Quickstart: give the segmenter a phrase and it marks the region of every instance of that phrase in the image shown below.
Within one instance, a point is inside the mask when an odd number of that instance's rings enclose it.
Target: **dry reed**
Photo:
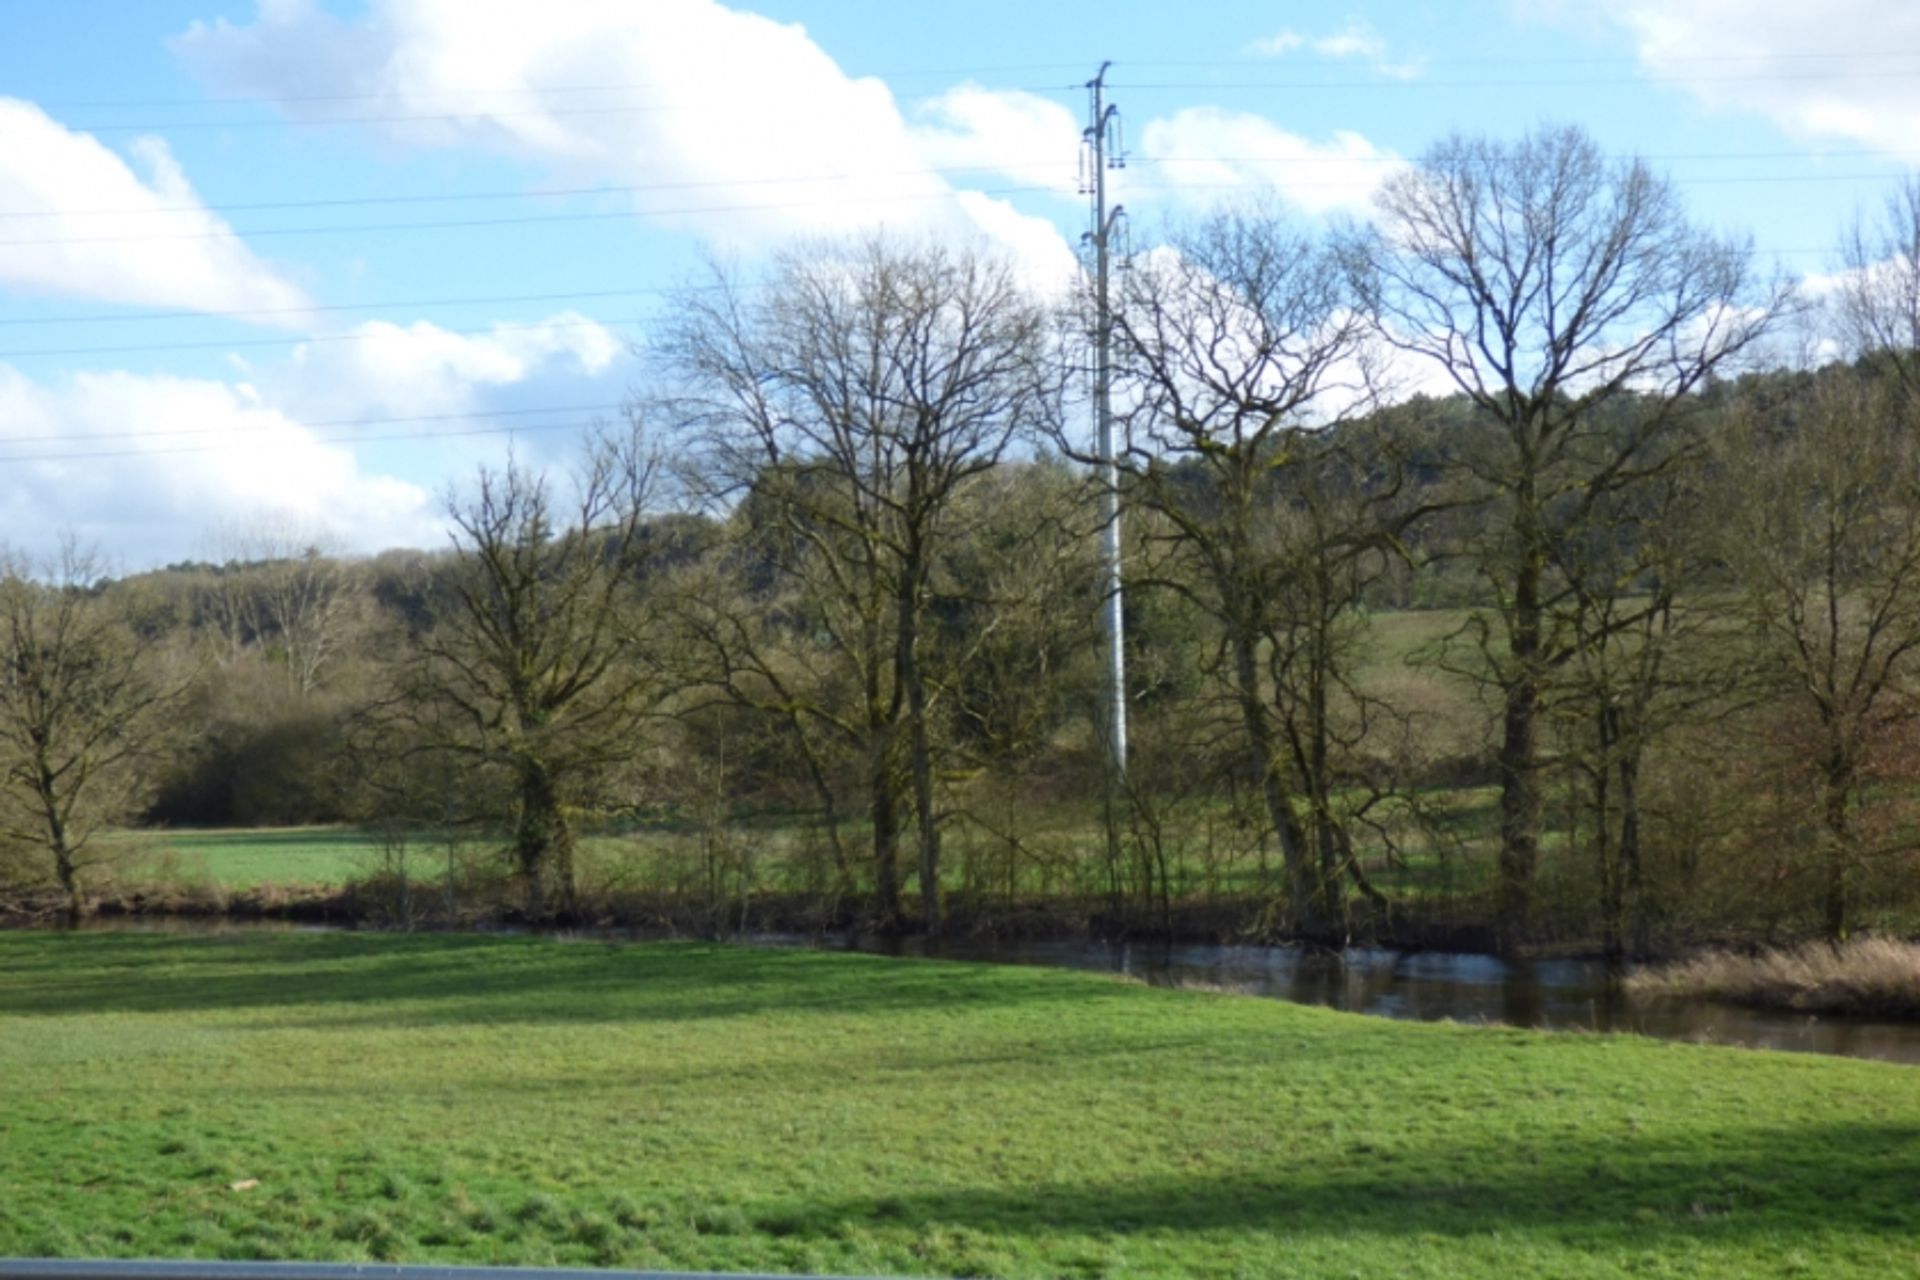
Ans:
[[[1719,950],[1631,975],[1626,990],[1635,997],[1695,997],[1804,1012],[1912,1018],[1920,1016],[1920,943],[1868,936],[1840,944],[1810,943],[1790,949],[1747,954]]]

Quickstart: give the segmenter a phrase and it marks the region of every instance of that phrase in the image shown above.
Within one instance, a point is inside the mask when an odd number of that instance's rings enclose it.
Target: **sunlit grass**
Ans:
[[[266,887],[335,886],[369,873],[379,864],[380,842],[373,834],[352,827],[310,826],[286,828],[185,829],[124,832],[109,838],[108,851],[118,855],[105,868],[115,882],[130,886],[204,884],[234,891]]]
[[[803,952],[398,935],[242,935],[213,937],[0,935],[0,1254],[391,1259],[884,1274],[1058,1276],[1902,1275],[1920,1270],[1920,1077],[1907,1067],[1608,1038],[1391,1023],[1230,996],[1146,989],[1099,976]]]

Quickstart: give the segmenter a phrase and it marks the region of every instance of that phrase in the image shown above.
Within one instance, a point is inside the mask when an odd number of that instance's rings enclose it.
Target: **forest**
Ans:
[[[1043,298],[989,254],[891,238],[795,245],[750,276],[716,268],[637,339],[648,377],[568,463],[513,455],[447,492],[448,546],[349,556],[323,527],[276,516],[209,532],[203,560],[119,574],[74,536],[52,560],[9,555],[0,580],[0,911],[80,913],[139,895],[122,864],[128,830],[350,823],[382,843],[355,901],[477,904],[509,920],[917,931],[1015,931],[1594,948],[1639,957],[1698,942],[1912,932],[1920,918],[1920,448],[1920,181],[1904,186],[1841,238],[1846,269],[1816,292],[1769,275],[1747,246],[1696,227],[1669,183],[1567,128],[1508,143],[1455,138],[1385,183],[1373,223],[1321,232],[1260,205],[1182,223],[1118,272],[1109,307]],[[1101,541],[1119,509],[1127,750],[1115,751]],[[1109,464],[1088,445],[1089,373],[1107,348],[1119,448]]]

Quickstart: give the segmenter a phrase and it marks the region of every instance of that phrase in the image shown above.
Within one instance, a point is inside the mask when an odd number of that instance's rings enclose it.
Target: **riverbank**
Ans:
[[[1809,943],[1788,949],[1746,953],[1718,950],[1631,974],[1626,980],[1627,991],[1640,998],[1701,998],[1766,1008],[1861,1017],[1920,1019],[1920,943],[1884,938],[1858,938],[1842,944]]]
[[[39,933],[0,935],[0,1186],[0,1254],[330,1258],[864,1274],[1045,1276],[1662,1274],[1882,1276],[1920,1269],[1909,1189],[1920,1176],[1920,1097],[1909,1068],[1593,1036],[1401,1023],[1058,971],[688,944],[606,947],[539,939],[369,934],[237,934],[210,938]]]
[[[1290,927],[1271,869],[1218,874],[1211,862],[1168,864],[1169,885],[1151,894],[1064,854],[1088,842],[1036,811],[1022,815],[1034,840],[1061,846],[1061,860],[1022,846],[1031,877],[992,861],[1005,851],[956,837],[944,902],[946,937],[970,939],[1357,946],[1529,957],[1603,957],[1608,950],[1585,909],[1592,897],[1583,867],[1544,875],[1538,912],[1526,937],[1501,939],[1493,926],[1497,906],[1491,870],[1468,857],[1443,867],[1419,862],[1378,872],[1391,906],[1354,902],[1352,916],[1340,926],[1305,938]],[[526,926],[522,895],[498,844],[471,833],[385,832],[345,825],[286,828],[150,829],[108,833],[86,885],[90,909],[103,917],[275,919],[379,928],[465,929]],[[821,936],[873,928],[880,914],[856,874],[850,881],[833,874],[797,817],[787,815],[744,827],[717,853],[683,824],[666,817],[583,835],[576,865],[578,908],[548,925],[710,937],[770,932]],[[1757,923],[1695,918],[1650,934],[1638,959],[1683,959],[1705,945],[1736,949],[1818,935],[1819,920],[1773,917]],[[0,883],[0,917],[57,919],[67,905],[47,884],[33,891]],[[1920,918],[1876,916],[1875,931],[1920,935]],[[908,892],[898,933],[915,936],[918,893]],[[1453,798],[1469,808],[1484,797],[1473,791]]]

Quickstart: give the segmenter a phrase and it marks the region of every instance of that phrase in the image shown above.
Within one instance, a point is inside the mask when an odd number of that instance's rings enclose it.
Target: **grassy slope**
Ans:
[[[1885,1276],[1920,1271],[1920,1074],[1886,1065],[1603,1038],[1375,1021],[1245,998],[1149,990],[1091,975],[685,945],[622,947],[533,939],[247,934],[207,937],[0,935],[0,1254],[346,1257],[946,1275]]]

